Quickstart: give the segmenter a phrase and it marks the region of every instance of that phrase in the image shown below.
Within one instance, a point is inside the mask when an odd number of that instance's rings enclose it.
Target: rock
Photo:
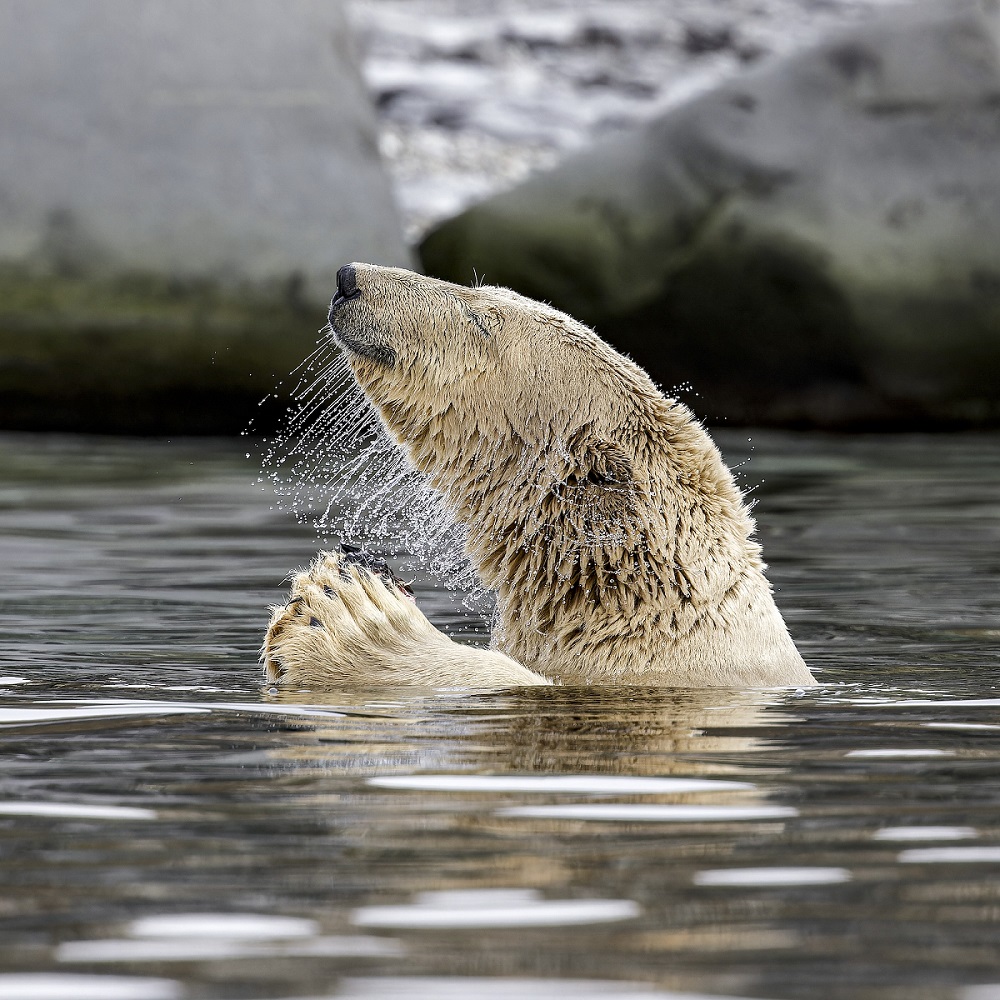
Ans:
[[[390,190],[378,157],[375,116],[358,72],[339,3],[320,0],[0,0],[0,116],[4,123],[0,172],[0,425],[97,429],[218,430],[242,427],[254,404],[313,348],[339,264],[356,258],[410,263]]]
[[[439,226],[421,245],[423,264],[430,274],[465,283],[476,273],[573,312],[643,364],[667,387],[690,381],[701,398],[690,402],[709,419],[828,426],[1000,423],[1000,10],[995,0],[898,7],[790,56],[773,59],[663,113],[646,126],[621,134]]]
[[[732,27],[726,24],[698,23],[689,23],[684,26],[682,45],[685,52],[691,55],[702,55],[735,47],[735,33]]]

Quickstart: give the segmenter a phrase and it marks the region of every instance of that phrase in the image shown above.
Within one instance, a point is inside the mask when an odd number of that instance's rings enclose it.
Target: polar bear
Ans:
[[[355,262],[339,269],[329,328],[391,437],[440,495],[467,533],[467,552],[485,586],[497,595],[497,619],[489,650],[457,644],[435,628],[391,577],[350,553],[324,553],[294,579],[289,602],[273,611],[261,654],[267,677],[274,684],[303,687],[418,684],[437,687],[490,688],[557,683],[752,687],[814,684],[774,603],[749,511],[717,448],[686,405],[663,396],[645,372],[568,315],[500,287],[463,287],[399,269]]]

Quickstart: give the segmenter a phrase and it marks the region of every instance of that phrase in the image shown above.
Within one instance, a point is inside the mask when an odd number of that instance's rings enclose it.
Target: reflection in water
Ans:
[[[180,1000],[184,994],[182,983],[162,979],[132,977],[55,974],[0,974],[0,995],[6,1000]]]
[[[5,760],[0,787],[0,997],[296,1000],[331,997],[606,997],[671,1000],[724,996],[768,1000],[983,1000],[1000,995],[1000,767],[997,615],[1000,610],[1000,437],[839,439],[771,434],[757,437],[753,467],[765,481],[758,513],[783,612],[826,686],[805,693],[577,688],[486,695],[407,690],[271,694],[260,689],[255,661],[266,605],[277,599],[286,567],[308,560],[315,544],[252,487],[255,472],[227,444],[0,437],[0,566],[0,732]],[[475,638],[482,626],[423,579],[417,593],[435,620],[460,637]]]
[[[496,812],[501,816],[551,819],[588,820],[603,822],[718,822],[785,818],[797,815],[795,808],[784,806],[742,806],[628,804],[602,804],[507,807]]]
[[[515,775],[397,775],[370,778],[368,784],[376,787],[458,792],[532,792],[545,793],[568,792],[587,795],[671,793],[685,791],[709,791],[753,788],[751,783],[717,780],[705,780],[694,778],[637,778],[617,776],[608,777],[593,775],[551,775],[537,776]]]
[[[580,998],[608,998],[612,1000],[741,1000],[740,996],[716,997],[703,994],[667,992],[640,983],[605,981],[534,979],[515,978],[489,979],[475,977],[374,977],[370,978],[350,978],[343,981],[335,996],[340,1000],[470,1000],[576,1000]]]
[[[1000,845],[991,847],[951,847],[912,849],[905,850],[898,855],[897,860],[900,863],[922,864],[927,863],[952,863],[975,864],[980,863],[995,864],[1000,863]]]
[[[935,840],[939,841],[950,840],[972,839],[978,836],[977,831],[970,827],[921,826],[923,827],[884,827],[876,831],[873,836],[878,840],[908,841],[921,840]]]
[[[48,817],[64,819],[93,820],[151,820],[156,818],[156,810],[112,805],[80,804],[61,802],[36,802],[17,800],[0,802],[0,815],[15,816]]]
[[[66,941],[55,949],[56,962],[73,964],[193,962],[222,961],[269,958],[402,958],[406,951],[395,942],[382,938],[344,935],[334,936],[316,935],[304,940],[286,940],[279,934],[264,939],[240,937],[238,930],[227,936],[118,939]],[[220,916],[239,922],[243,915],[236,913]]]
[[[392,906],[369,906],[356,909],[351,916],[351,922],[361,927],[431,928],[461,930],[480,928],[567,926],[608,923],[636,918],[642,913],[639,905],[630,900],[590,899],[555,900],[545,899],[536,890],[479,889],[423,892],[411,904]]]
[[[791,868],[775,867],[773,868],[737,868],[700,871],[695,874],[693,880],[695,885],[728,886],[776,886],[833,884],[850,880],[851,872],[844,868]]]
[[[503,776],[382,775],[372,780],[373,786],[423,791],[556,792],[639,794],[647,792],[752,789],[752,783],[719,781],[701,786],[692,776],[715,774],[714,753],[748,754],[761,747],[755,730],[795,720],[783,707],[786,694],[718,689],[560,688],[558,693],[537,693],[528,688],[501,695],[455,696],[456,711],[483,723],[483,738],[491,744],[496,766],[503,769]],[[285,753],[300,760],[315,760],[340,767],[364,769],[370,754],[367,742],[345,739],[343,726],[304,732],[298,745]],[[365,693],[282,692],[272,697],[272,705],[301,710],[302,703],[364,704]],[[387,741],[402,749],[391,705],[386,705]],[[599,726],[586,726],[581,720],[593,712],[595,692],[600,691],[601,718]],[[678,761],[685,778],[671,780],[679,755],[688,753],[708,755],[700,765],[687,758]],[[366,726],[373,704],[365,706]],[[656,777],[644,786],[637,779]],[[351,760],[360,751],[362,761]]]

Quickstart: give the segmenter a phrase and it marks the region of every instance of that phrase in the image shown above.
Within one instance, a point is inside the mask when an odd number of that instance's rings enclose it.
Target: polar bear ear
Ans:
[[[466,305],[465,312],[467,317],[479,330],[484,336],[491,336],[500,330],[504,324],[503,316],[500,310],[495,307],[491,306],[474,310]]]
[[[630,487],[634,482],[634,473],[631,459],[620,447],[604,439],[588,435],[579,441],[573,451],[579,467],[576,477],[580,485]]]

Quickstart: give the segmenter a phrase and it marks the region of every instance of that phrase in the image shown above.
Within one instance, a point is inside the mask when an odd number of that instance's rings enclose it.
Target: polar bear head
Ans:
[[[347,351],[355,377],[378,410],[388,430],[415,463],[447,496],[496,475],[499,467],[508,484],[527,476],[537,488],[557,484],[625,490],[650,478],[650,462],[660,455],[655,440],[666,425],[686,424],[691,416],[685,408],[664,398],[643,371],[604,343],[593,331],[563,313],[500,287],[463,287],[398,269],[358,263],[341,268],[329,322],[337,342]]]

